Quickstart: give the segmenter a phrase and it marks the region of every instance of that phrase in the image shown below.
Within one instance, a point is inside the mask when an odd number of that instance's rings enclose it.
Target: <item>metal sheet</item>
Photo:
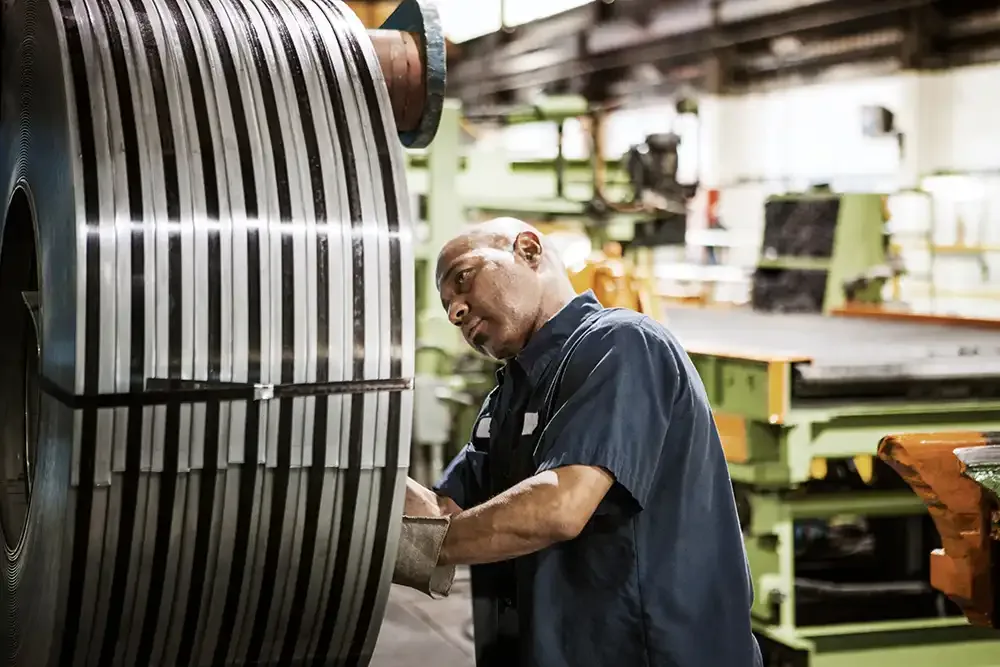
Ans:
[[[724,309],[700,309],[679,307],[666,309],[666,325],[689,350],[698,351],[810,359],[814,369],[830,369],[857,367],[902,373],[920,368],[930,374],[966,376],[987,373],[1000,374],[1000,335],[994,330],[911,322],[802,314],[765,314],[742,308]]]
[[[1000,433],[984,433],[987,445],[980,447],[960,448],[955,450],[956,455],[964,465],[963,473],[978,483],[993,494],[996,498],[1000,500],[1000,444],[992,444],[1000,442]]]
[[[33,216],[4,223],[36,227],[39,259],[42,375],[32,508],[23,535],[3,533],[10,557],[2,560],[0,661],[24,667],[109,665],[368,664],[387,599],[409,453],[412,401],[408,384],[378,382],[412,378],[414,337],[412,232],[401,150],[382,70],[365,30],[346,6],[333,0],[23,0],[5,5],[0,176],[6,202],[27,197]],[[3,391],[24,391],[24,378],[14,372]],[[247,384],[256,400],[234,395],[231,383]]]

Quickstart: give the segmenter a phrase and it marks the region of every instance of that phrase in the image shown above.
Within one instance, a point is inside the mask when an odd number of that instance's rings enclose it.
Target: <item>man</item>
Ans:
[[[436,275],[443,306],[468,343],[481,352],[506,362],[483,406],[469,443],[451,463],[432,492],[408,479],[405,515],[404,526],[404,551],[421,554],[430,566],[472,565],[477,665],[488,667],[752,667],[762,662],[750,625],[751,584],[728,471],[703,385],[685,352],[671,334],[651,318],[626,309],[604,309],[590,293],[576,295],[562,265],[537,230],[515,219],[499,219],[473,227],[447,244],[439,255]]]

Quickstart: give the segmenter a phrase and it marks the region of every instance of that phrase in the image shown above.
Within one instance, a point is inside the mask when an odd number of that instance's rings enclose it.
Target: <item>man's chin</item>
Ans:
[[[494,348],[488,341],[482,344],[473,344],[473,346],[479,353],[498,361],[505,361],[508,355],[505,354],[501,351]]]
[[[513,352],[508,349],[495,349],[491,347],[485,347],[480,350],[488,356],[498,361],[505,362],[509,361],[515,357],[517,353]]]
[[[474,349],[480,353],[492,357],[494,357],[493,349],[487,337],[482,334],[477,334],[469,343]]]
[[[507,361],[516,356],[516,352],[510,352],[509,347],[490,339],[484,334],[478,334],[470,344],[477,352],[498,361]]]

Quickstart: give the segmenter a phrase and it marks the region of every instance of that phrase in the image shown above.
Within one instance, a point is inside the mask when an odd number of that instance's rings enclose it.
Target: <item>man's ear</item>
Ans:
[[[541,242],[537,234],[531,231],[523,231],[517,235],[514,241],[514,252],[528,263],[533,268],[537,268],[541,260],[542,250]]]

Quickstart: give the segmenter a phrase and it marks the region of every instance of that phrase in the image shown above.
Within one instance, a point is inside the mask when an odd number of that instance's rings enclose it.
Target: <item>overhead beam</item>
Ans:
[[[810,70],[887,56],[902,68],[937,67],[950,46],[942,36],[944,22],[958,21],[975,9],[977,0],[815,0],[811,2],[784,0],[677,0],[670,2],[617,0],[612,4],[597,2],[515,29],[502,46],[488,36],[462,44],[465,56],[450,67],[451,90],[470,106],[491,101],[505,93],[592,89],[594,81],[607,81],[609,73],[619,77],[645,62],[664,72],[695,67],[705,70],[702,80],[716,92],[724,92],[729,85],[743,85],[758,72],[766,77],[773,68],[757,66],[741,67],[740,58],[751,52],[759,56],[769,50],[772,39],[795,35],[807,43],[818,42],[821,48],[814,54],[782,64],[781,70]],[[846,48],[850,35],[861,40],[891,33],[900,36],[892,40]],[[947,17],[942,18],[937,8],[947,4]],[[642,82],[617,87],[631,89]],[[646,12],[641,21],[636,19],[641,10]]]

